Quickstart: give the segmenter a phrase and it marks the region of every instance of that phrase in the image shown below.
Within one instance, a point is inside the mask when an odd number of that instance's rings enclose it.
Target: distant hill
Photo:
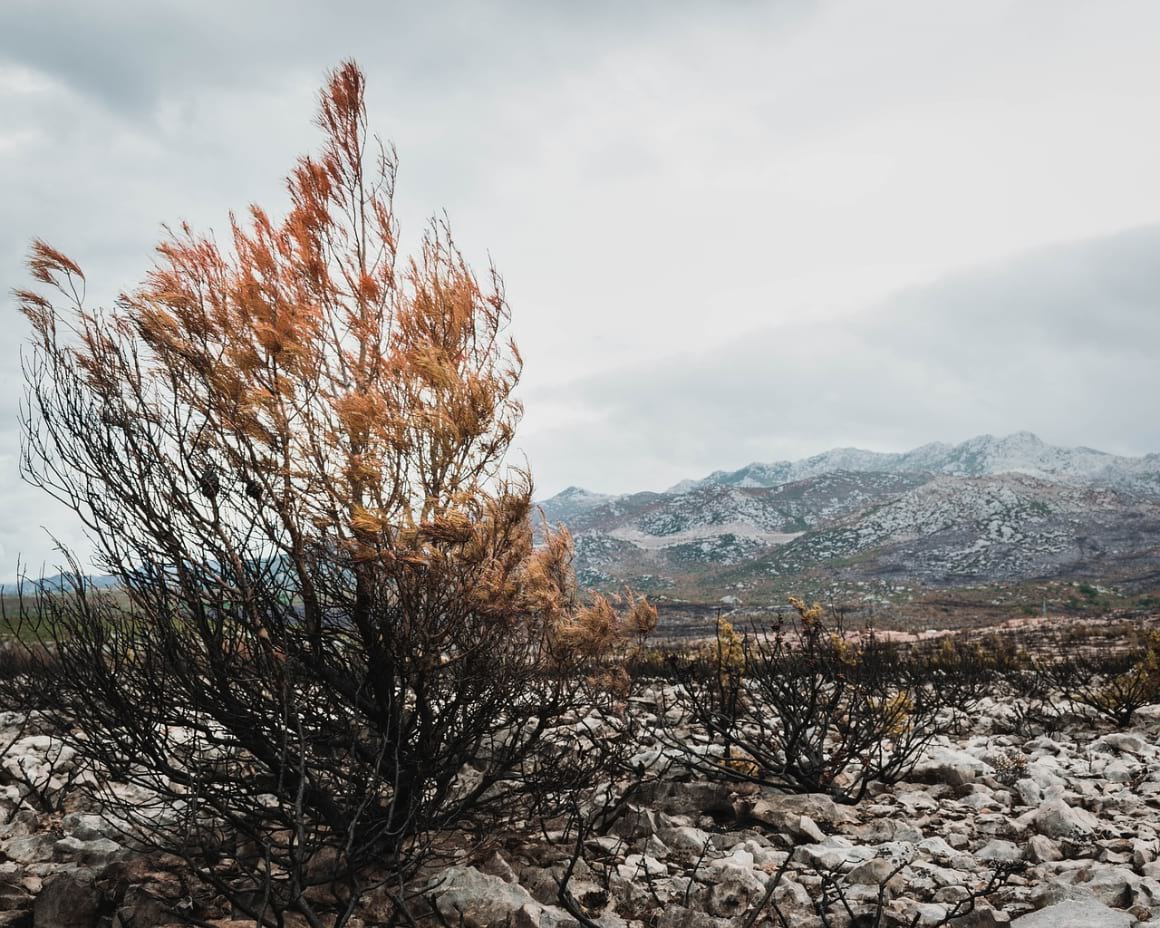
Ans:
[[[718,471],[701,480],[685,481],[670,489],[669,493],[682,492],[707,484],[755,487],[770,487],[841,470],[863,472],[941,474],[972,477],[1015,473],[1063,481],[1142,489],[1160,493],[1160,453],[1138,458],[1122,457],[1084,447],[1066,448],[1049,445],[1030,432],[1023,431],[1002,437],[982,435],[959,444],[931,443],[904,453],[881,453],[852,448],[839,448],[796,462],[754,463],[733,472]]]
[[[29,592],[38,586],[45,591],[54,592],[72,590],[73,582],[72,576],[59,573],[51,576],[37,579],[29,577],[24,581],[25,589]],[[107,575],[94,575],[85,577],[85,581],[94,588],[103,589],[111,589],[118,585],[117,579]],[[0,596],[9,595],[15,595],[20,584],[16,582],[0,583]]]
[[[666,492],[606,497],[573,488],[540,504],[549,521],[567,523],[575,537],[580,581],[596,587],[632,586],[690,596],[760,595],[801,585],[801,577],[823,574],[855,585],[875,581],[954,585],[1087,576],[1145,578],[1160,570],[1160,454],[1128,459],[1087,448],[1055,448],[1026,431],[1003,437],[981,436],[957,445],[934,443],[904,453],[886,454],[850,448],[836,449],[801,461],[756,464],[680,483]]]

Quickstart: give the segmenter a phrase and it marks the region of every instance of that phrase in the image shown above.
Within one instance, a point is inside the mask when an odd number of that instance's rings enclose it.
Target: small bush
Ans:
[[[996,772],[995,777],[1001,783],[1007,786],[1012,786],[1025,776],[1030,762],[1029,757],[1021,752],[1013,750],[1005,753],[996,758],[993,763]]]
[[[1058,660],[1042,659],[1037,664],[1038,671],[1057,691],[1073,710],[1093,712],[1121,729],[1130,726],[1137,709],[1160,702],[1160,633],[1154,632],[1141,642],[1124,647],[1106,644]]]
[[[1015,665],[1017,659],[1010,641],[993,636],[980,642],[970,641],[959,636],[945,636],[937,644],[915,647],[910,653],[905,667],[915,686],[926,686],[938,693],[942,702],[951,713],[956,727],[961,727],[983,699],[994,694],[1002,674]]]
[[[667,731],[669,742],[683,748],[691,766],[707,776],[760,783],[801,792],[829,792],[844,803],[860,801],[872,781],[895,782],[912,768],[922,748],[938,730],[936,718],[943,702],[929,684],[915,682],[899,649],[870,635],[856,639],[825,623],[821,607],[793,601],[798,621],[740,635],[729,623],[720,623],[716,640],[697,658],[684,664],[675,704],[665,716],[678,719]],[[708,742],[708,750],[697,749],[679,730],[680,725],[691,725],[695,735]]]

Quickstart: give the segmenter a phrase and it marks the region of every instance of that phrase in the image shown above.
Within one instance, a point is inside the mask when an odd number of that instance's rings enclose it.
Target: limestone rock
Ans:
[[[91,882],[80,879],[74,873],[62,872],[48,880],[37,897],[33,910],[33,928],[94,928],[98,921],[100,897]]]
[[[1063,856],[1060,846],[1052,839],[1044,835],[1035,834],[1029,838],[1025,851],[1025,857],[1028,861],[1036,863],[1051,862],[1062,860]]]
[[[1060,797],[1044,803],[1035,813],[1032,822],[1037,832],[1050,838],[1074,840],[1089,837],[1099,828],[1099,821],[1090,813],[1085,810],[1071,807]]]
[[[932,745],[925,750],[911,773],[910,779],[916,782],[944,783],[953,786],[958,786],[972,782],[982,775],[993,772],[993,768],[980,759],[965,751],[947,746],[936,746]]]
[[[767,817],[775,815],[796,815],[808,817],[813,824],[827,825],[832,827],[857,822],[858,816],[850,806],[837,803],[831,796],[824,794],[785,794],[766,789],[752,801],[746,801],[739,810],[739,818],[767,823]]]
[[[1093,899],[1068,899],[1015,919],[1011,923],[1011,928],[1131,928],[1134,920],[1127,912],[1111,908]]]
[[[870,847],[854,845],[849,841],[840,837],[833,836],[820,843],[798,846],[794,851],[794,857],[815,868],[829,870],[841,868],[848,870],[867,860],[877,856],[877,851]]]
[[[654,782],[641,792],[641,801],[671,815],[692,814],[726,814],[732,818],[735,787],[725,783],[703,782],[682,783],[661,780]]]
[[[498,877],[484,874],[472,867],[455,866],[447,869],[429,885],[437,911],[452,923],[467,928],[548,928],[552,926],[574,926],[575,922],[563,914],[540,904],[522,886],[510,884]]]
[[[1002,863],[1014,863],[1020,861],[1023,857],[1023,853],[1018,846],[1008,840],[994,839],[976,852],[976,856],[979,860]]]

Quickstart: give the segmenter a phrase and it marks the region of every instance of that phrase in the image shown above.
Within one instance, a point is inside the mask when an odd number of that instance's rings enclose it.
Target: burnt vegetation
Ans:
[[[831,792],[843,802],[859,802],[872,782],[892,783],[908,772],[925,744],[939,731],[938,712],[943,705],[938,688],[914,679],[899,650],[869,637],[857,640],[827,626],[821,606],[795,601],[797,622],[780,621],[773,627],[742,634],[725,622],[705,653],[683,664],[673,696],[677,719],[705,733],[705,744],[689,744],[674,736],[674,744],[683,744],[695,766],[705,774],[804,792]]]
[[[511,395],[521,373],[500,278],[492,269],[481,284],[460,254],[445,222],[432,221],[414,257],[401,257],[393,210],[395,155],[367,134],[362,73],[351,63],[335,71],[320,98],[323,151],[300,161],[288,180],[292,209],[281,223],[256,206],[232,221],[229,249],[183,226],[159,246],[155,270],[108,311],[87,308],[81,267],[55,248],[37,241],[29,266],[43,289],[17,294],[35,335],[26,362],[24,474],[84,519],[101,569],[119,579],[116,591],[94,589],[76,563],[63,590],[32,588],[10,610],[9,623],[34,622],[48,640],[13,664],[22,689],[41,683],[31,700],[54,720],[94,772],[104,805],[152,851],[179,855],[239,912],[261,924],[280,925],[289,911],[316,925],[341,925],[371,889],[403,905],[408,879],[454,841],[546,814],[593,774],[579,718],[609,699],[607,664],[627,637],[649,628],[656,616],[645,600],[631,600],[622,614],[601,597],[584,606],[576,597],[566,532],[532,547],[530,478],[502,463],[521,410]]]

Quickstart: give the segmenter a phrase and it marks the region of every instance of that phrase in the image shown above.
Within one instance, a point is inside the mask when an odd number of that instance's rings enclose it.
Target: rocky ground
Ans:
[[[536,841],[498,839],[432,875],[421,897],[433,910],[430,923],[481,928],[578,925],[719,928],[730,926],[887,926],[947,924],[970,928],[1010,924],[1019,928],[1123,928],[1160,919],[1160,706],[1143,709],[1126,732],[1102,729],[1093,721],[1075,722],[1052,734],[1014,733],[1011,703],[984,700],[961,736],[939,737],[906,782],[879,789],[857,806],[839,805],[826,795],[787,795],[763,788],[704,782],[683,771],[678,754],[664,776],[647,784],[608,831],[587,836],[580,859],[574,861],[575,841],[550,832]],[[148,928],[177,922],[193,891],[178,861],[132,852],[124,835],[82,792],[71,751],[16,713],[0,713],[0,746],[8,745],[0,766],[0,926]],[[644,735],[640,758],[665,764],[664,749]],[[655,703],[647,693],[632,704],[647,730]],[[561,903],[559,888],[571,861],[572,914]],[[382,924],[370,908],[351,925]],[[250,922],[216,919],[202,923],[237,928]]]

